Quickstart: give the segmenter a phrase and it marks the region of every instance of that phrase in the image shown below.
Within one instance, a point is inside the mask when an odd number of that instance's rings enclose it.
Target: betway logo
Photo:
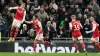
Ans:
[[[69,47],[61,47],[63,46],[55,47],[51,47],[53,48],[49,47],[45,48],[45,45],[43,44],[37,44],[36,52],[38,53],[42,51],[44,53],[75,53],[75,48],[73,47],[72,46],[71,51]],[[33,49],[33,47],[31,46],[27,46],[25,49],[23,46],[19,46],[19,43],[15,43],[14,52],[19,53],[17,52],[25,53],[34,52]]]

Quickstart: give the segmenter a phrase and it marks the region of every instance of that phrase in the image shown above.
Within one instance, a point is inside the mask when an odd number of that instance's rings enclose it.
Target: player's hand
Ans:
[[[26,22],[26,20],[23,21]]]
[[[7,9],[10,11],[11,9],[12,8]]]
[[[87,34],[90,32],[86,31],[86,35]]]

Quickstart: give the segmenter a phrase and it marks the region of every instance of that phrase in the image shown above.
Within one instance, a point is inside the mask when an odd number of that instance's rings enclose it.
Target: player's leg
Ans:
[[[12,40],[14,33],[15,27],[13,25],[10,30],[10,37],[8,41],[8,42],[12,41]]]
[[[37,34],[33,44],[33,51],[36,52],[37,44],[38,39],[39,41],[39,34]]]
[[[10,30],[10,40],[9,38],[8,42],[12,41],[15,30],[15,28],[17,24],[17,20],[14,18],[11,29]]]
[[[33,51],[36,52],[37,44],[37,39],[35,39],[33,43]]]
[[[73,44],[77,52],[78,55],[79,51],[76,41],[77,41],[77,38],[73,37],[72,36]]]
[[[78,37],[79,42],[81,45],[83,50],[86,54],[86,56],[87,56],[87,53],[85,44],[84,44],[82,36]]]
[[[12,41],[16,41],[15,40],[18,34],[20,26],[21,26],[21,21],[17,20],[16,21],[16,27],[14,35],[14,39],[13,37]]]
[[[48,41],[44,41],[44,39],[43,34],[39,34],[39,39],[42,43],[47,45],[51,45],[52,43]]]
[[[16,41],[15,40],[17,36],[19,31],[19,27],[16,27],[14,35],[14,39],[13,37],[12,41]]]
[[[81,45],[84,51],[86,51],[86,48],[84,43],[83,40],[82,36],[78,37],[79,42]]]
[[[100,52],[100,47],[99,43],[97,39],[92,37],[91,39],[91,43],[96,46],[99,52]]]

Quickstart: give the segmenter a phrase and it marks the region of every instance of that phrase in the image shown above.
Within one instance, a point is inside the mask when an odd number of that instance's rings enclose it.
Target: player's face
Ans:
[[[21,4],[21,7],[24,8],[25,8],[25,4]]]
[[[72,21],[74,19],[76,19],[76,17],[77,16],[73,15],[71,17]]]
[[[89,19],[92,23],[94,19],[95,18],[91,17]]]
[[[38,19],[34,16],[33,19],[34,21]]]

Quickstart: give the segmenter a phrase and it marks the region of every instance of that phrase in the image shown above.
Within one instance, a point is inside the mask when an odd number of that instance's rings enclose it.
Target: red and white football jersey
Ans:
[[[92,35],[93,38],[100,37],[99,31],[98,27],[100,26],[94,21],[92,23],[92,30],[94,30],[93,34]]]
[[[23,9],[19,7],[16,11],[15,18],[15,19],[20,20],[22,20],[24,15],[25,10],[23,10]]]
[[[37,34],[38,33],[40,34],[44,32],[42,31],[38,31],[41,30],[42,26],[40,21],[36,20],[37,21],[33,21],[33,24],[35,28]]]
[[[80,31],[80,29],[82,26],[80,22],[81,21],[71,21],[69,25],[71,29],[72,35],[72,36],[76,38],[81,36],[82,35]]]

